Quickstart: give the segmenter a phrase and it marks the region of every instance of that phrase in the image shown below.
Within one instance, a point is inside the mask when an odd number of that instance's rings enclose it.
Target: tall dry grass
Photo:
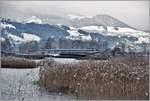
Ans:
[[[36,63],[33,61],[21,58],[13,57],[1,57],[1,67],[4,68],[35,68],[36,67]]]
[[[98,100],[96,99],[103,100],[101,99],[110,100],[134,100],[144,100],[149,98],[149,64],[147,59],[143,58],[123,58],[121,59],[116,59],[104,61],[86,61],[75,64],[59,64],[52,60],[48,61],[48,60],[45,61],[41,64],[43,65],[40,70],[40,81],[39,79],[40,86],[45,87],[48,91],[53,92],[61,92],[74,95],[77,96],[77,99],[91,99]]]

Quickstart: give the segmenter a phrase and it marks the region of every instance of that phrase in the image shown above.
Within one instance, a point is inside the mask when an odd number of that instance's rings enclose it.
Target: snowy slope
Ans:
[[[25,40],[20,37],[9,33],[8,35],[7,33],[7,37],[15,42],[25,42],[23,41]]]
[[[23,37],[24,40],[27,41],[40,41],[41,40],[40,37],[37,36],[32,34],[26,33],[22,33]]]
[[[70,37],[69,38],[73,40],[79,40],[88,41],[92,40],[92,37],[89,35],[84,35],[78,32],[78,29],[73,27],[71,27],[69,28],[71,29],[66,31],[70,34]]]
[[[141,31],[140,31],[130,28],[115,27],[107,26],[107,32],[110,34],[103,34],[106,35],[110,35],[115,36],[120,35],[125,36],[126,35],[138,37],[139,36],[149,36],[149,33],[148,33]],[[79,28],[79,29],[89,32],[98,32],[99,33],[106,32],[106,29],[102,26],[87,26],[83,27]],[[116,28],[118,29],[115,29]]]
[[[76,30],[70,30],[66,31],[71,35],[69,36],[76,36],[76,37],[80,36],[80,33]]]
[[[118,27],[118,30],[115,30],[114,27],[107,27],[107,29],[109,33],[114,33],[111,35],[119,35],[126,36],[124,35],[129,36],[140,37],[144,36],[142,37],[146,36],[147,38],[149,35],[150,34],[142,31],[139,31],[134,29],[128,28],[124,28]]]
[[[80,38],[84,41],[91,41],[92,39],[91,35],[86,35],[88,36],[83,36]]]
[[[149,33],[137,30],[130,28],[118,27],[106,26],[108,27],[98,26],[84,26],[86,27],[82,27],[77,30],[81,30],[91,34],[91,35],[98,34],[104,36],[99,39],[102,40],[108,43],[108,47],[112,49],[116,46],[121,46],[122,43],[124,43],[127,48],[130,48],[130,50],[138,52],[142,52],[144,48],[143,44],[144,44],[148,45],[150,42],[150,38],[149,40],[150,35]],[[147,46],[146,46],[147,48],[149,47]]]
[[[92,32],[94,33],[98,33],[104,36],[116,36],[121,37],[125,36],[130,37],[134,37],[140,39],[136,42],[139,43],[143,43],[141,42],[149,43],[149,38],[150,34],[145,32],[136,30],[131,28],[127,28],[115,27],[107,26],[107,30],[103,28],[105,27],[102,26],[86,26],[84,27],[78,28],[84,31],[92,33]],[[115,29],[116,28],[118,29]]]
[[[35,41],[39,42],[41,40],[39,36],[38,38],[38,36],[26,33],[22,33],[22,37],[17,36],[10,33],[8,33],[7,35],[7,39],[8,38],[12,41],[16,43],[16,42],[19,43],[26,42]],[[3,40],[5,40],[4,37]],[[2,40],[2,37],[1,38]]]
[[[104,31],[104,28],[101,26],[84,26],[86,27],[81,27],[80,29],[88,31],[95,31],[100,32]]]

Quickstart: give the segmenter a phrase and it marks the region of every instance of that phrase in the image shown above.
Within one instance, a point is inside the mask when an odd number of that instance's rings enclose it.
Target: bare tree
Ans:
[[[52,49],[52,46],[54,41],[52,37],[49,37],[45,44],[45,48],[48,49]]]
[[[22,53],[30,53],[35,52],[39,50],[39,43],[36,41],[29,41],[31,42],[22,43],[19,47],[19,51]]]
[[[59,40],[59,48],[61,49],[65,49],[69,48],[69,42],[68,41],[70,40],[66,40],[66,39],[61,37]]]

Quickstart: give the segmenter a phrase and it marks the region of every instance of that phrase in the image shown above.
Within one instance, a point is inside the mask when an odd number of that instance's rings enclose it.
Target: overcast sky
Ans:
[[[65,16],[71,14],[89,16],[94,16],[98,14],[107,14],[116,18],[126,23],[131,26],[136,27],[134,28],[145,30],[149,30],[149,2],[147,1],[8,1],[2,2],[2,0],[0,5],[1,7],[1,16],[5,17],[9,17],[16,18],[16,19],[23,18],[23,16],[27,17],[35,15],[45,15],[52,16],[50,15],[61,16]]]

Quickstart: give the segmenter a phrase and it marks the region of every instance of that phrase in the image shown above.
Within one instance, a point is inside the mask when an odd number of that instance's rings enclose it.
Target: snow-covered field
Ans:
[[[33,69],[6,69],[2,68],[4,69],[0,69],[0,101],[41,101],[58,100],[63,100],[72,99],[72,97],[65,95],[53,93],[54,94],[50,94],[43,89],[39,87],[36,83],[37,79],[38,81],[39,68]]]
[[[59,63],[76,63],[80,60],[78,60],[71,58],[53,58],[54,60],[55,61]]]
[[[66,63],[76,63],[82,60],[77,60],[73,58],[52,58],[54,61],[58,63],[63,63],[61,64]],[[39,62],[44,61],[40,59],[41,60],[33,60],[38,63]],[[44,58],[47,60],[52,59],[50,58]],[[83,59],[82,61],[84,61]]]

